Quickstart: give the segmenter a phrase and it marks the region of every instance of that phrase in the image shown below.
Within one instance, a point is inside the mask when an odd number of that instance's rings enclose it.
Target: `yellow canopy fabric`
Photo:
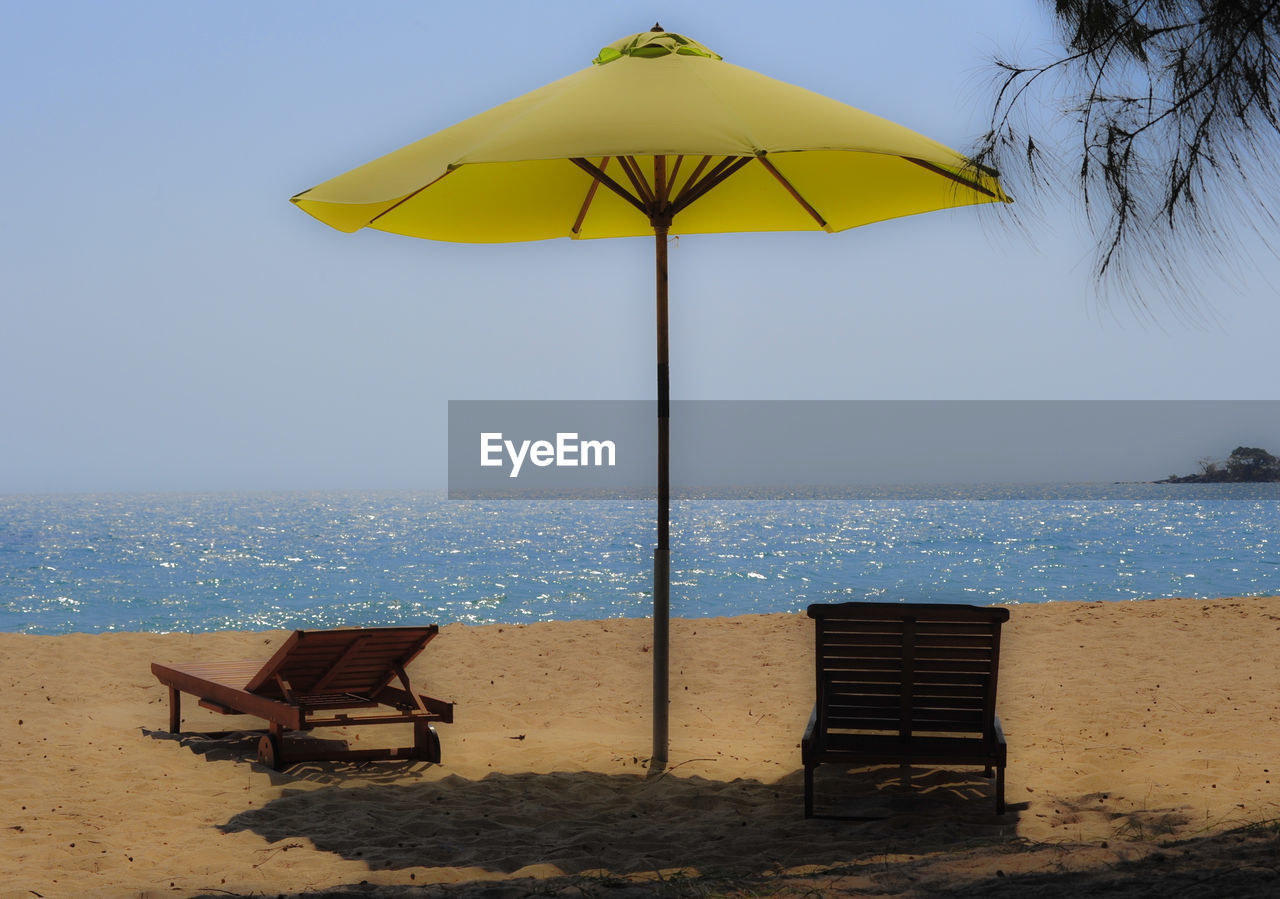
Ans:
[[[299,208],[346,233],[367,227],[429,239],[464,242],[510,242],[565,237],[588,238],[653,235],[652,219],[571,160],[585,159],[634,193],[618,158],[631,158],[649,185],[654,184],[655,157],[662,157],[676,198],[702,164],[703,176],[725,157],[752,161],[672,217],[669,234],[787,230],[842,230],[885,219],[956,206],[1007,200],[994,173],[976,168],[958,152],[895,123],[815,93],[723,61],[700,44],[670,33],[644,33],[610,44],[591,67],[540,88],[334,178],[292,198]]]

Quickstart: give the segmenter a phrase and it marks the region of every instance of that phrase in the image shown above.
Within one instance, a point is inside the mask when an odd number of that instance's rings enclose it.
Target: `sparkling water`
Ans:
[[[441,492],[0,496],[0,632],[189,631],[462,622],[481,623],[647,616],[651,607],[654,504],[641,501],[449,501],[442,493]],[[1267,595],[1280,593],[1280,502],[1274,485],[1260,485],[1252,498],[1037,499],[681,500],[672,507],[672,615],[694,617],[802,610],[808,603],[868,598],[973,603]]]

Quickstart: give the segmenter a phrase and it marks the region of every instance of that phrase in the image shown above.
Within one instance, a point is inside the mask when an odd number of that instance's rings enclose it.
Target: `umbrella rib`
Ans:
[[[576,235],[580,233],[581,227],[591,204],[601,182],[598,177],[593,177],[592,182],[570,232]],[[606,156],[601,159],[600,171],[603,172],[609,161],[610,157]]]
[[[619,159],[624,171],[628,176],[640,197],[647,207],[653,207],[655,203],[654,194],[640,172],[638,163],[633,156],[620,156]]]
[[[669,174],[667,175],[664,194],[660,201],[664,206],[670,202],[671,195],[684,155],[682,154],[677,156]]]
[[[715,178],[739,157],[725,156],[700,180],[696,177],[713,157],[707,156],[694,174],[685,185],[676,199],[677,203],[683,202],[687,197],[695,192],[703,190],[703,184]]]
[[[669,211],[672,216],[686,208],[749,163],[755,157],[747,156],[734,158],[728,157],[714,168],[709,174],[690,190],[682,192],[682,196],[671,206]]]
[[[414,198],[454,171],[457,167],[450,165],[445,172],[435,179],[405,196],[389,207],[370,219],[365,226],[371,225],[400,206]]]
[[[604,173],[602,169],[594,165],[584,158],[574,157],[569,160],[629,203],[647,217],[649,216],[649,211],[640,200],[628,192],[625,188],[612,178]]]
[[[678,202],[684,195],[696,182],[699,177],[710,161],[712,157],[708,155],[704,155],[693,171],[676,197]]]
[[[656,217],[668,208],[669,186],[667,175],[665,154],[653,156],[654,176],[653,190],[654,198],[651,205],[654,210],[651,220],[657,226]]]
[[[920,158],[903,156],[902,159],[949,179],[994,199],[999,199],[998,195],[993,191],[975,182]]]
[[[758,161],[773,175],[812,218],[825,230],[830,230],[829,225],[819,213],[804,198],[790,182],[780,173],[776,167],[763,156],[757,156]]]

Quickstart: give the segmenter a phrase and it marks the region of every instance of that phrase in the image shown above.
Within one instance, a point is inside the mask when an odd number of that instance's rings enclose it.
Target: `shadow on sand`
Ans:
[[[1269,899],[1280,894],[1280,829],[1272,822],[1190,839],[1149,845],[1134,858],[1119,860],[1091,847],[1010,842],[998,845],[958,847],[917,858],[891,858],[866,852],[864,842],[854,834],[844,854],[864,856],[841,865],[800,872],[749,872],[731,869],[674,873],[643,880],[598,873],[573,876],[479,879],[453,884],[375,885],[365,882],[294,894],[295,899],[336,899],[422,897],[505,899],[532,896],[581,897],[681,897],[733,896],[806,897],[868,896],[912,898],[923,896],[1010,899],[1059,897],[1109,899],[1220,899]]]
[[[987,780],[944,772],[921,773],[907,792],[898,787],[896,768],[821,779],[829,806],[847,814],[879,818],[873,821],[803,819],[800,771],[772,784],[744,778],[727,782],[668,774],[606,774],[583,772],[492,774],[476,782],[455,776],[428,782],[296,789],[260,808],[242,812],[220,827],[225,832],[252,831],[272,843],[306,837],[320,850],[365,862],[373,871],[414,867],[471,868],[506,876],[533,866],[551,866],[566,874],[605,871],[621,874],[688,868],[760,874],[809,865],[823,866],[856,858],[925,853],[969,845],[1015,840],[1017,809],[995,817]],[[301,776],[314,782],[313,774],[304,770]]]
[[[1027,806],[1012,803],[1004,816],[993,815],[990,783],[975,772],[920,771],[906,790],[899,785],[896,766],[847,773],[826,765],[818,773],[818,796],[828,811],[872,820],[803,819],[801,771],[770,784],[749,778],[726,781],[668,773],[605,774],[589,772],[491,774],[476,782],[455,776],[429,780],[430,766],[409,762],[358,766],[316,762],[269,774],[285,793],[263,807],[241,812],[219,827],[224,833],[251,831],[273,845],[306,838],[319,850],[364,863],[372,871],[432,868],[466,869],[466,883],[334,886],[297,897],[373,897],[662,896],[858,896],[1073,897],[1268,897],[1280,895],[1280,827],[1273,822],[1178,841],[1161,825],[1169,810],[1143,812],[1147,831],[1134,840],[1138,816],[1128,814],[1110,844],[1031,844],[1017,836],[1017,820]],[[253,733],[183,737],[150,731],[153,738],[178,740],[210,762],[252,759]]]

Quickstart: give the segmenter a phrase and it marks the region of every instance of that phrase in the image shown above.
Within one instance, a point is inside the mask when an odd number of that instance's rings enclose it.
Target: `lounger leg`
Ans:
[[[180,691],[171,685],[168,689],[169,697],[169,732],[175,734],[180,733],[181,714]]]
[[[911,779],[911,768],[909,764],[904,763],[900,765],[900,786],[905,789],[910,787]]]
[[[259,741],[257,752],[257,761],[264,766],[277,771],[282,770],[283,766],[281,744],[279,738],[272,734],[264,734]]]
[[[996,807],[998,815],[1003,815],[1006,809],[1005,798],[1005,767],[1002,765],[997,768],[996,775]]]
[[[814,765],[806,765],[804,773],[804,787],[805,791],[804,804],[804,818],[813,818],[813,810],[814,800],[813,796],[814,784]]]
[[[439,763],[441,759],[441,745],[437,734],[433,727],[426,721],[414,721],[414,737],[415,757],[433,763]]]
[[[284,727],[276,722],[269,722],[268,733],[261,738],[258,745],[257,758],[259,763],[273,770],[280,771],[289,766],[285,759]]]

